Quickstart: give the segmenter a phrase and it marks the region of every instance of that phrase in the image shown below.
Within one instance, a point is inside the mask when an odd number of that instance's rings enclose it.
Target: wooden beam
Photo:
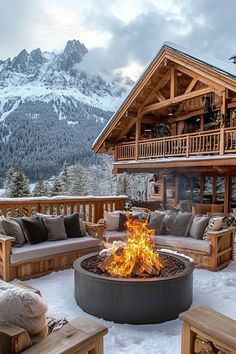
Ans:
[[[117,142],[123,138],[135,124],[137,119],[137,117],[130,117],[129,116],[130,120],[129,122],[127,118],[127,122],[126,126],[119,135],[114,141],[115,142]]]
[[[167,72],[159,82],[153,90],[148,96],[143,103],[143,104],[140,108],[141,111],[142,109],[145,105],[155,94],[159,90],[165,86],[170,79],[170,71],[167,71]]]
[[[192,91],[198,80],[195,78],[193,78],[190,83],[185,92],[186,93],[188,93]]]
[[[197,116],[204,113],[204,108],[202,108],[197,110],[196,110],[188,112],[188,113],[181,115],[180,115],[177,117],[172,117],[167,119],[167,122],[176,122],[180,121],[185,120],[192,117]]]
[[[200,131],[204,131],[204,114],[201,114],[200,117]]]
[[[170,98],[172,99],[176,97],[177,93],[177,73],[176,69],[172,66],[171,68],[171,72],[170,87]]]
[[[161,101],[165,101],[166,99],[160,91],[159,89],[159,91],[155,93],[156,98],[161,102]]]
[[[203,89],[202,89],[185,94],[180,95],[172,99],[157,103],[146,106],[143,108],[142,113],[144,113],[160,109],[173,104],[196,97],[207,94],[213,91],[209,88],[205,88]]]
[[[181,72],[203,83],[206,85],[211,87],[215,89],[213,90],[221,90],[225,87],[221,84],[217,83],[213,80],[210,79],[203,76],[204,74],[197,73],[194,71],[194,67],[192,65],[192,70],[189,68],[180,64],[175,64],[176,69]]]
[[[221,112],[224,118],[224,126],[226,126],[226,120],[227,116],[226,118],[227,113],[226,102],[226,91],[225,89],[222,93],[221,98]]]

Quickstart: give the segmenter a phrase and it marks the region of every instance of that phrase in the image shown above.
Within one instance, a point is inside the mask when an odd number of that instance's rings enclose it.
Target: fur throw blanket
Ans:
[[[0,281],[0,321],[9,323],[20,327],[26,329],[30,336],[33,341],[37,338],[42,338],[46,337],[48,332],[47,325],[47,318],[46,314],[47,310],[47,306],[39,295],[31,291],[14,286],[11,285],[11,284]]]

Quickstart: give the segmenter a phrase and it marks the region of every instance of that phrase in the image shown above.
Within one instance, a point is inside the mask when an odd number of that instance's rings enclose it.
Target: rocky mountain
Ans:
[[[90,74],[80,69],[80,64],[88,51],[85,45],[76,40],[69,40],[61,53],[42,52],[40,48],[35,49],[28,53],[24,48],[14,59],[0,60],[0,151],[2,157],[0,161],[0,175],[4,176],[5,171],[10,167],[22,167],[32,182],[40,178],[47,178],[59,171],[64,161],[70,164],[81,162],[87,163],[96,158],[91,151],[91,144],[134,83],[128,78],[114,77],[109,81],[98,74]]]

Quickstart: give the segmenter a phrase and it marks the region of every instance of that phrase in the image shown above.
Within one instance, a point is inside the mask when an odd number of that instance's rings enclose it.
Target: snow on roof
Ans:
[[[227,74],[236,78],[236,65],[232,63],[224,61],[219,59],[213,58],[207,55],[201,53],[196,50],[191,49],[169,42],[164,42],[162,47],[170,48],[187,56],[197,61],[207,65],[211,67],[213,69],[222,73]]]
[[[124,106],[128,98],[135,90],[138,85],[142,80],[145,76],[149,69],[159,56],[163,48],[169,48],[178,52],[179,52],[192,59],[208,66],[212,69],[231,77],[236,78],[236,65],[231,62],[228,62],[210,57],[199,52],[177,44],[171,42],[165,41],[162,45],[156,56],[153,59],[150,64],[148,64],[139,77],[136,82],[132,89],[127,95],[124,99],[119,108],[112,116],[102,130],[93,143],[92,148],[94,148],[97,143],[111,123],[117,114]]]

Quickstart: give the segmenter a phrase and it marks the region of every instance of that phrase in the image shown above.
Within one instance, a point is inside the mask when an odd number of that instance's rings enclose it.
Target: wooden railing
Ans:
[[[91,197],[79,197],[57,196],[59,197],[46,198],[48,197],[30,198],[0,198],[0,212],[2,215],[17,216],[32,216],[37,212],[45,214],[55,214],[60,215],[64,214],[67,215],[76,212],[83,213],[84,215],[85,221],[96,222],[103,217],[104,210],[111,211],[124,209],[124,206],[127,199],[127,196]]]
[[[116,161],[125,160],[154,158],[159,157],[187,157],[196,155],[211,154],[222,155],[236,152],[236,127],[225,128],[223,127],[218,129],[188,134],[179,135],[162,138],[145,140],[140,140],[136,148],[135,142],[123,143],[116,146],[115,155]]]

